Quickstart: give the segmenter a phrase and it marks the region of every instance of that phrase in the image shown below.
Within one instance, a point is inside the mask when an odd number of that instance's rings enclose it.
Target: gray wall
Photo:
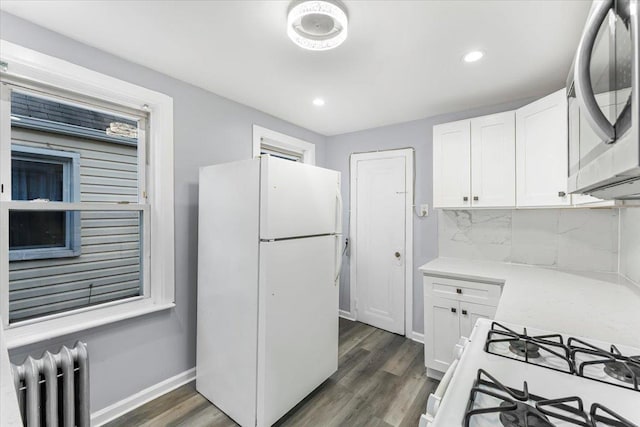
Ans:
[[[416,205],[427,203],[431,206],[433,202],[432,145],[432,127],[437,124],[514,109],[526,104],[529,100],[523,100],[506,104],[428,118],[415,121],[366,130],[335,136],[327,137],[325,164],[328,168],[334,169],[342,172],[342,192],[344,200],[344,233],[348,236],[349,188],[349,157],[351,153],[411,147],[415,148],[416,164],[416,178],[415,195]],[[414,237],[413,248],[414,252],[413,297],[413,325],[416,332],[423,333],[423,296],[421,276],[417,267],[438,256],[437,215],[432,211],[429,217],[424,218],[414,217]],[[345,257],[341,276],[340,301],[340,308],[348,311],[350,298],[349,267],[349,258]]]
[[[11,351],[11,357],[14,362],[21,362],[25,355],[32,353],[38,356],[45,349],[54,349],[62,343],[71,344],[78,339],[88,342],[91,358],[92,411],[98,410],[159,382],[195,366],[197,210],[198,166],[248,158],[252,149],[252,124],[256,124],[315,143],[317,163],[322,166],[325,158],[324,137],[167,76],[110,55],[2,12],[0,16],[0,38],[172,96],[174,101],[175,187],[175,233],[176,309],[124,321],[38,344]]]

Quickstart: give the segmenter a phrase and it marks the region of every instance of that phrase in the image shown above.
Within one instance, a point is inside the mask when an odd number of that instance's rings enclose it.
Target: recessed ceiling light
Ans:
[[[325,104],[325,103],[324,99],[320,98],[316,98],[311,102],[316,106],[324,106]]]
[[[463,57],[464,61],[468,63],[475,62],[483,58],[484,54],[482,51],[472,51],[468,53]]]
[[[336,48],[346,40],[348,32],[348,20],[345,7],[336,0],[323,1],[319,0],[305,0],[301,1],[294,1],[288,12],[287,25],[287,34],[293,42],[304,49],[320,51]]]

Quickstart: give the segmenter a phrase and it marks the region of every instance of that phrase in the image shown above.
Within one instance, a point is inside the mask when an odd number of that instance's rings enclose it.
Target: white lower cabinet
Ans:
[[[424,275],[424,304],[425,310],[424,325],[425,365],[428,369],[427,374],[430,375],[429,370],[445,372],[454,358],[453,354],[455,346],[462,336],[469,337],[477,319],[482,318],[493,319],[502,288],[499,284],[450,279]]]

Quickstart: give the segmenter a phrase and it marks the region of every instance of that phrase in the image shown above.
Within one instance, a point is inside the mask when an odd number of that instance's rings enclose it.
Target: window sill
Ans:
[[[82,331],[127,319],[136,317],[155,312],[175,308],[175,303],[171,302],[163,303],[155,303],[148,298],[119,304],[86,311],[39,322],[5,328],[4,332],[7,349],[13,349],[57,337]]]

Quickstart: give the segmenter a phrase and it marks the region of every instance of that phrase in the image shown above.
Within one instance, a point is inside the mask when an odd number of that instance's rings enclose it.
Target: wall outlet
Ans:
[[[429,205],[427,204],[422,204],[420,205],[419,216],[421,217],[425,217],[429,215]]]

